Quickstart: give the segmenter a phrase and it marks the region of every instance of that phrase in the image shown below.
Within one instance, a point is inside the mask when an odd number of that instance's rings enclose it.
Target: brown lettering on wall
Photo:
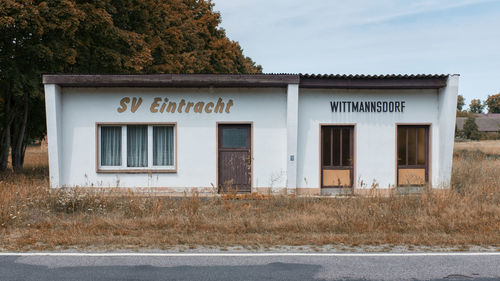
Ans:
[[[178,109],[178,113],[182,113],[182,109],[185,104],[185,100],[183,99],[182,99],[179,104]]]
[[[116,110],[120,113],[123,113],[127,108],[127,103],[131,102],[129,97],[125,97],[120,100],[120,107]]]
[[[202,113],[203,108],[204,104],[204,102],[197,102],[194,108],[194,112],[198,113]]]
[[[150,110],[153,114],[154,113],[158,112],[158,109],[156,109],[159,105],[159,103],[157,103],[163,99],[159,97],[156,97],[151,105]]]
[[[215,108],[214,113],[222,113],[223,111],[224,105],[224,101],[223,103],[221,98],[219,98],[217,102],[217,104]]]
[[[190,108],[195,104],[192,102],[188,102],[186,109],[186,113],[189,113]]]
[[[176,107],[176,105],[177,107],[176,102],[169,102],[168,107],[167,105],[167,109],[166,111],[168,112],[175,113]]]
[[[168,101],[168,98],[166,98],[165,97],[164,102],[161,107],[160,112],[163,113],[165,109],[166,105]]]
[[[208,102],[205,107],[205,112],[208,113],[212,113],[212,108],[214,107],[214,103],[212,102]]]
[[[229,100],[227,104],[226,111],[226,113],[230,113],[230,108],[233,104],[233,101],[231,100]]]
[[[131,110],[134,114],[142,103],[142,98],[139,97],[138,99],[134,97],[132,100],[131,109]]]
[[[228,99],[226,103],[222,98],[218,98],[217,102],[213,101],[187,101],[182,98],[179,102],[175,101],[171,101],[167,98],[159,97],[154,97],[150,105],[149,109],[151,113],[189,113],[191,109],[196,113],[205,113],[209,114],[214,113],[227,113],[229,114],[234,103],[232,99]],[[117,110],[120,114],[130,109],[130,112],[135,113],[140,107],[143,101],[143,97],[123,97],[120,101]],[[402,108],[404,105],[400,105]]]

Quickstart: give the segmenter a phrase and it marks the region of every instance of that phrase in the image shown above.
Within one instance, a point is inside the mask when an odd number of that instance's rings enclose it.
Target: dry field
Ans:
[[[222,247],[239,245],[246,247],[284,245],[343,245],[347,246],[380,245],[449,246],[466,248],[471,245],[500,247],[500,146],[488,144],[459,144],[455,153],[453,169],[453,188],[443,191],[428,191],[420,195],[411,196],[326,198],[271,196],[252,196],[237,200],[223,197],[201,198],[195,194],[181,198],[165,198],[121,193],[116,196],[108,196],[99,192],[86,192],[75,190],[49,191],[48,186],[47,154],[35,148],[28,150],[26,168],[22,173],[8,172],[0,176],[0,250],[16,251],[66,249],[94,250],[117,249],[168,249],[182,244],[187,247],[206,246],[217,246]]]
[[[466,150],[471,151],[478,150],[487,154],[500,155],[500,140],[485,140],[483,141],[472,141],[456,142],[454,147],[455,151]]]

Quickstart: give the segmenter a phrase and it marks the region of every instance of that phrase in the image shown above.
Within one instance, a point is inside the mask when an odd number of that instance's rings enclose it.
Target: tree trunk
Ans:
[[[0,146],[0,171],[2,172],[6,170],[8,165],[8,160],[11,136],[10,135],[10,125],[7,121],[3,129]]]
[[[24,109],[23,118],[21,123],[16,131],[16,135],[14,135],[14,140],[12,143],[11,157],[12,161],[12,166],[15,172],[22,168],[24,162],[25,134],[28,119],[29,107],[29,102],[28,93],[25,89],[24,98]]]
[[[8,162],[9,152],[11,141],[11,123],[12,125],[14,115],[11,109],[11,96],[10,89],[5,89],[6,97],[4,103],[4,120],[1,137],[0,138],[0,172],[7,170]]]

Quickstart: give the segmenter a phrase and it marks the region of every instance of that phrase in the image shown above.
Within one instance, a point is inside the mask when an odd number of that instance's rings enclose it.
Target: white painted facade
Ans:
[[[56,83],[45,83],[49,155],[50,187],[108,187],[161,188],[180,192],[195,188],[202,191],[216,190],[217,182],[217,124],[222,123],[252,123],[252,191],[267,189],[279,190],[285,188],[292,192],[297,189],[319,190],[321,186],[320,161],[320,124],[354,124],[354,189],[371,188],[391,188],[396,186],[396,129],[398,124],[425,124],[430,126],[430,148],[429,181],[433,187],[447,187],[450,183],[455,122],[456,99],[458,88],[458,75],[452,75],[447,78],[447,86],[436,89],[325,89],[301,88],[298,83],[291,83],[284,87],[202,87],[190,88],[168,87],[85,87],[61,86]],[[172,122],[176,124],[177,143],[176,154],[177,168],[175,172],[163,173],[102,173],[97,170],[96,124],[103,123],[145,123]],[[151,112],[150,106],[156,97],[167,98],[178,103],[182,100],[210,102],[216,103],[219,98],[226,102],[232,99],[233,103],[229,113]],[[331,112],[330,101],[405,101],[406,106],[404,112]],[[123,97],[140,97],[144,101],[134,114],[129,109],[121,113],[117,110]]]
[[[395,162],[396,158],[396,124],[431,124],[431,136],[435,136],[438,132],[438,95],[437,90],[306,90],[301,93],[299,107],[300,122],[299,127],[299,146],[298,158],[303,160],[299,162],[298,177],[301,187],[315,187],[320,185],[320,175],[317,167],[320,163],[319,142],[319,128],[320,124],[344,124],[355,125],[355,138],[354,142],[355,150],[355,174],[354,179],[355,185],[361,188],[376,186],[382,188],[388,188],[394,186],[396,178]],[[389,101],[402,100],[402,96],[406,103],[405,113],[333,113],[327,110],[316,110],[333,100],[350,101],[377,101],[382,100]],[[440,149],[435,137],[431,139],[432,155],[436,155]],[[433,156],[431,166],[432,176],[437,175],[438,159]],[[433,178],[431,182],[437,182],[437,178]]]

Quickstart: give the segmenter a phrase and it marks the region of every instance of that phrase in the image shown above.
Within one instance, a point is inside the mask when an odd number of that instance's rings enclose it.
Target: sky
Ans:
[[[459,93],[465,97],[467,106],[472,98],[484,100],[490,95],[500,93],[500,0],[379,0],[375,1],[349,0],[310,0],[306,1],[284,0],[213,0],[215,10],[220,12],[222,19],[221,27],[225,29],[229,38],[239,42],[245,54],[262,66],[265,73],[370,74],[460,74]]]

